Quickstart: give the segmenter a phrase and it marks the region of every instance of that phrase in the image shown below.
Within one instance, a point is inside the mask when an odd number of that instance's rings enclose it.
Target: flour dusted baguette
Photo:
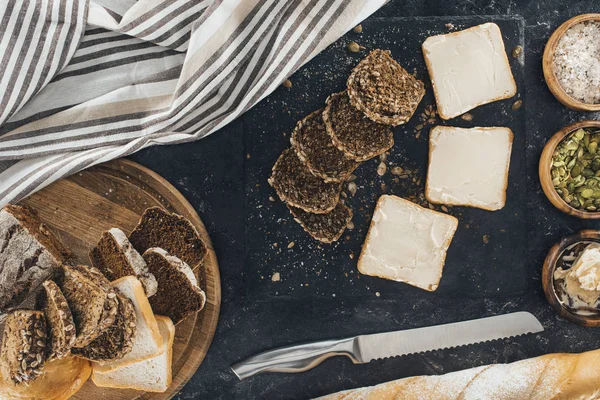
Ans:
[[[381,384],[376,386],[349,390],[321,397],[317,400],[480,400],[488,399],[501,400],[560,400],[573,399],[584,400],[600,399],[600,349],[580,354],[551,354],[507,364],[499,364],[479,367],[438,376],[425,376],[406,378]]]

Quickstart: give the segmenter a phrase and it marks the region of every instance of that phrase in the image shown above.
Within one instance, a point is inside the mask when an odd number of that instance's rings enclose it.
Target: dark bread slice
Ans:
[[[13,310],[6,318],[3,336],[2,347],[0,351],[0,370],[5,380],[16,385],[32,381],[42,374],[42,369],[46,359],[47,328],[43,311],[25,310]]]
[[[92,249],[89,255],[92,266],[96,268],[105,275],[109,281],[113,281],[125,276],[134,276],[138,278],[144,287],[147,296],[149,297],[156,293],[157,288],[157,284],[156,280],[152,274],[148,272],[145,262],[142,257],[133,247],[127,238],[124,232],[117,228],[113,228],[108,231],[104,232],[96,247]]]
[[[167,316],[176,324],[180,322],[189,315],[198,312],[203,308],[206,301],[205,293],[199,288],[196,278],[191,268],[184,262],[178,258],[169,254],[164,249],[158,248],[150,248],[143,255],[149,269],[154,275],[158,282],[158,290],[156,294],[148,299],[154,313],[160,315]]]
[[[323,119],[323,110],[319,110],[310,114],[302,120],[298,122],[292,134],[291,143],[300,159],[307,165],[311,173],[323,179],[327,182],[342,182],[360,165],[355,161],[349,158],[344,152],[339,150],[333,143],[331,138],[328,134]]]
[[[154,207],[146,210],[142,216],[140,221],[129,237],[129,240],[135,249],[141,254],[150,248],[155,247],[159,247],[164,249],[171,254],[176,256],[182,260],[196,271],[201,265],[208,252],[207,246],[201,238],[198,232],[192,223],[183,216],[168,212],[159,207]]]
[[[73,256],[41,221],[34,210],[24,206],[8,205],[0,211],[0,312],[5,312],[20,306],[29,295],[34,293],[45,280],[51,277],[53,273],[61,263],[68,263],[73,260]]]
[[[292,148],[287,148],[281,155],[275,164],[272,170],[272,174],[268,181],[269,183],[276,191],[281,200],[291,205],[302,209],[308,212],[324,214],[332,210],[338,202],[342,187],[342,182],[333,182],[327,183],[322,179],[313,175],[305,164],[300,159]]]
[[[57,284],[51,280],[47,280],[42,285],[42,289],[38,295],[36,308],[43,311],[45,316],[48,334],[47,359],[62,358],[70,353],[71,348],[75,342],[76,334],[75,326],[72,314],[66,299]]]
[[[57,282],[67,301],[72,313],[76,328],[76,340],[72,347],[83,347],[87,345],[97,337],[114,322],[118,309],[118,302],[115,291],[108,281],[97,269],[84,266],[63,266],[61,273],[57,275]]]
[[[406,123],[414,113],[425,92],[424,84],[406,71],[392,58],[390,50],[377,49],[373,51],[354,68],[347,81],[347,89],[351,104],[358,110],[364,113],[367,117],[376,122],[394,126]]]
[[[326,214],[320,214],[308,213],[301,209],[287,205],[293,216],[295,221],[299,223],[307,233],[315,239],[325,243],[331,243],[337,241],[341,236],[351,220],[353,216],[352,210],[341,202],[332,210]]]
[[[127,298],[117,291],[116,293],[119,305],[117,314],[114,323],[109,327],[105,331],[86,346],[81,348],[73,348],[72,353],[80,357],[93,361],[101,363],[105,363],[119,360],[129,353],[132,349],[135,341],[137,319],[136,318],[135,309],[131,300]]]
[[[351,105],[350,100],[346,91],[330,95],[326,102],[326,107],[323,112],[323,118],[326,129],[334,145],[348,156],[357,161],[365,161],[381,154],[393,147],[394,143],[393,133],[388,125],[380,124],[372,121]]]

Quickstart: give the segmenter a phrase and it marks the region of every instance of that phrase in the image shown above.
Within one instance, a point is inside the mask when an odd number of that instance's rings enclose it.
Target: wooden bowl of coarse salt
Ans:
[[[574,110],[581,111],[600,111],[600,14],[583,14],[572,18],[565,22],[556,29],[547,42],[543,56],[543,69],[545,81],[553,95],[564,105]]]

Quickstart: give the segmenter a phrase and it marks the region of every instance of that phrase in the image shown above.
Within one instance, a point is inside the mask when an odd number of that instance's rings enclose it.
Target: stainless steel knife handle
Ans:
[[[335,356],[346,356],[350,358],[353,363],[358,363],[361,358],[358,346],[358,342],[357,338],[350,338],[346,339],[322,341],[297,345],[275,349],[252,356],[241,362],[232,365],[231,368],[238,377],[241,380],[262,372],[284,372],[293,373],[302,372],[311,369],[319,364],[326,359]]]

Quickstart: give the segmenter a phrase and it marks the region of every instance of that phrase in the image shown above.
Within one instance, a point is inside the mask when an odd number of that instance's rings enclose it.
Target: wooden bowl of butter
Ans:
[[[600,326],[600,230],[584,230],[564,238],[552,247],[544,262],[542,273],[542,282],[545,295],[548,301],[561,317],[580,325],[590,327]]]
[[[539,177],[542,188],[546,196],[554,206],[566,214],[585,219],[600,219],[600,121],[587,120],[571,124],[563,128],[553,135],[544,147],[539,163]]]
[[[572,18],[560,25],[549,38],[544,51],[542,63],[545,81],[553,95],[564,105],[574,110],[581,111],[600,111],[600,14],[583,14]]]

